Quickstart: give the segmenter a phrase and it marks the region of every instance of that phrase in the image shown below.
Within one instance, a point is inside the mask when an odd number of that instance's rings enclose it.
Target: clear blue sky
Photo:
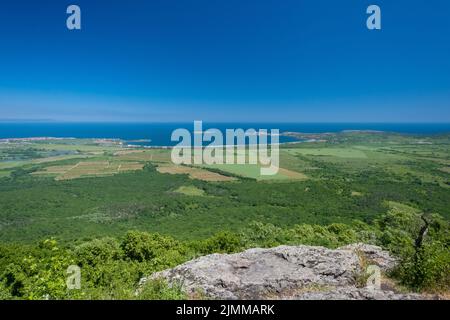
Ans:
[[[450,122],[450,1],[446,0],[135,0],[58,0],[10,0],[0,2],[0,119],[47,119],[69,121],[191,121],[195,119],[210,121],[351,122]],[[66,30],[66,9],[69,4],[78,4],[82,11],[82,31]],[[366,8],[372,3],[382,8],[382,31],[369,31],[366,27]]]

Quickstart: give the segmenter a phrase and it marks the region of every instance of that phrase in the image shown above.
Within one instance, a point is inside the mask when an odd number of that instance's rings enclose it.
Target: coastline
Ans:
[[[30,122],[14,123],[6,125],[0,121],[0,144],[17,142],[34,143],[53,141],[74,141],[78,140],[91,141],[97,144],[119,145],[123,147],[135,149],[173,148],[177,143],[169,140],[174,129],[184,125],[187,129],[192,124],[168,123],[145,123],[141,124],[123,123],[101,123],[97,124],[87,123],[66,124],[60,123],[38,123],[30,124]],[[430,136],[444,136],[450,134],[450,123],[396,124],[392,123],[380,124],[363,124],[325,123],[321,124],[305,123],[252,123],[236,123],[232,124],[222,123],[207,123],[208,127],[215,127],[222,132],[228,128],[241,127],[245,130],[261,127],[270,128],[278,128],[280,138],[279,146],[308,142],[325,142],[335,135],[346,134],[372,134],[377,135],[387,134],[423,137]],[[152,135],[151,139],[148,135]]]

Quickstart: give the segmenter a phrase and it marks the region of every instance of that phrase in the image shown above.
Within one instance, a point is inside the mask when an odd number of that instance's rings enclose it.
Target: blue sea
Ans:
[[[63,138],[115,138],[129,141],[129,144],[155,146],[170,146],[178,143],[171,141],[172,131],[178,128],[185,128],[193,133],[193,122],[189,123],[70,123],[48,122],[0,122],[0,139],[5,138],[54,137]],[[434,124],[404,123],[400,124],[390,123],[203,123],[203,130],[214,128],[221,130],[241,128],[245,130],[251,128],[256,130],[263,129],[278,129],[282,132],[294,132],[313,133],[336,132],[347,130],[371,130],[393,132],[408,134],[435,134],[450,133],[450,124]],[[280,136],[280,143],[295,141],[295,138]]]

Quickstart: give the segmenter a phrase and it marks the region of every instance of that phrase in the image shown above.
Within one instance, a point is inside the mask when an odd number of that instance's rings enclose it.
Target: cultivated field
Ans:
[[[161,165],[157,167],[157,171],[161,173],[178,174],[187,174],[190,178],[195,179],[206,181],[210,181],[223,182],[232,181],[236,180],[236,178],[223,175],[200,168],[168,164],[169,165]]]
[[[124,150],[114,153],[118,160],[125,161],[142,161],[163,162],[171,162],[170,154],[170,150],[166,149],[151,149],[149,150]]]
[[[135,162],[126,162],[122,163],[120,162],[98,161],[85,161],[83,162],[79,162],[74,165],[50,166],[41,171],[33,172],[34,175],[55,175],[55,180],[67,180],[85,177],[112,175],[122,172],[140,170],[143,168],[144,164]]]
[[[209,169],[214,169],[229,173],[235,175],[258,180],[303,180],[307,179],[307,176],[301,173],[286,169],[280,168],[276,175],[261,175],[261,166],[256,164],[216,164],[212,165],[205,165],[201,167]]]

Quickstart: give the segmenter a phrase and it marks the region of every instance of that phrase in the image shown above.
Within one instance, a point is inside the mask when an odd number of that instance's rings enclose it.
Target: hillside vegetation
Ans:
[[[212,252],[237,252],[249,247],[270,247],[282,244],[308,244],[335,248],[342,245],[358,242],[381,245],[403,260],[400,266],[392,275],[402,286],[416,290],[447,292],[449,284],[450,152],[450,137],[446,135],[431,137],[359,132],[355,133],[325,134],[316,141],[285,145],[281,149],[281,174],[273,179],[260,179],[254,170],[225,166],[173,168],[170,162],[170,149],[127,149],[114,142],[85,140],[31,141],[17,141],[0,144],[0,298],[91,298],[95,299],[132,298],[140,277]],[[152,283],[141,294],[141,298],[180,298],[184,294],[176,288],[169,288],[163,283]],[[66,267],[72,263],[82,267],[83,285],[81,290],[66,291],[65,287]],[[83,170],[72,175],[69,170],[81,162]]]
[[[359,221],[348,224],[332,224],[327,226],[303,224],[288,228],[280,228],[273,225],[256,222],[252,223],[240,233],[222,232],[203,240],[180,241],[169,236],[139,231],[130,231],[120,238],[105,237],[89,241],[76,245],[59,245],[55,239],[48,239],[33,245],[13,244],[4,244],[0,246],[0,297],[4,299],[150,299],[177,299],[186,298],[185,293],[177,286],[169,287],[161,281],[149,281],[139,295],[135,295],[140,278],[180,264],[195,257],[212,253],[234,253],[253,247],[272,247],[282,244],[297,245],[301,244],[322,246],[333,248],[357,242],[381,245],[402,260],[398,268],[388,275],[396,281],[399,290],[446,293],[450,288],[450,253],[448,246],[450,239],[448,222],[438,215],[427,216],[430,226],[428,235],[419,248],[416,241],[423,223],[420,214],[409,208],[393,206],[391,210],[369,225]],[[82,286],[80,290],[70,290],[66,288],[67,267],[74,264],[81,266]]]

